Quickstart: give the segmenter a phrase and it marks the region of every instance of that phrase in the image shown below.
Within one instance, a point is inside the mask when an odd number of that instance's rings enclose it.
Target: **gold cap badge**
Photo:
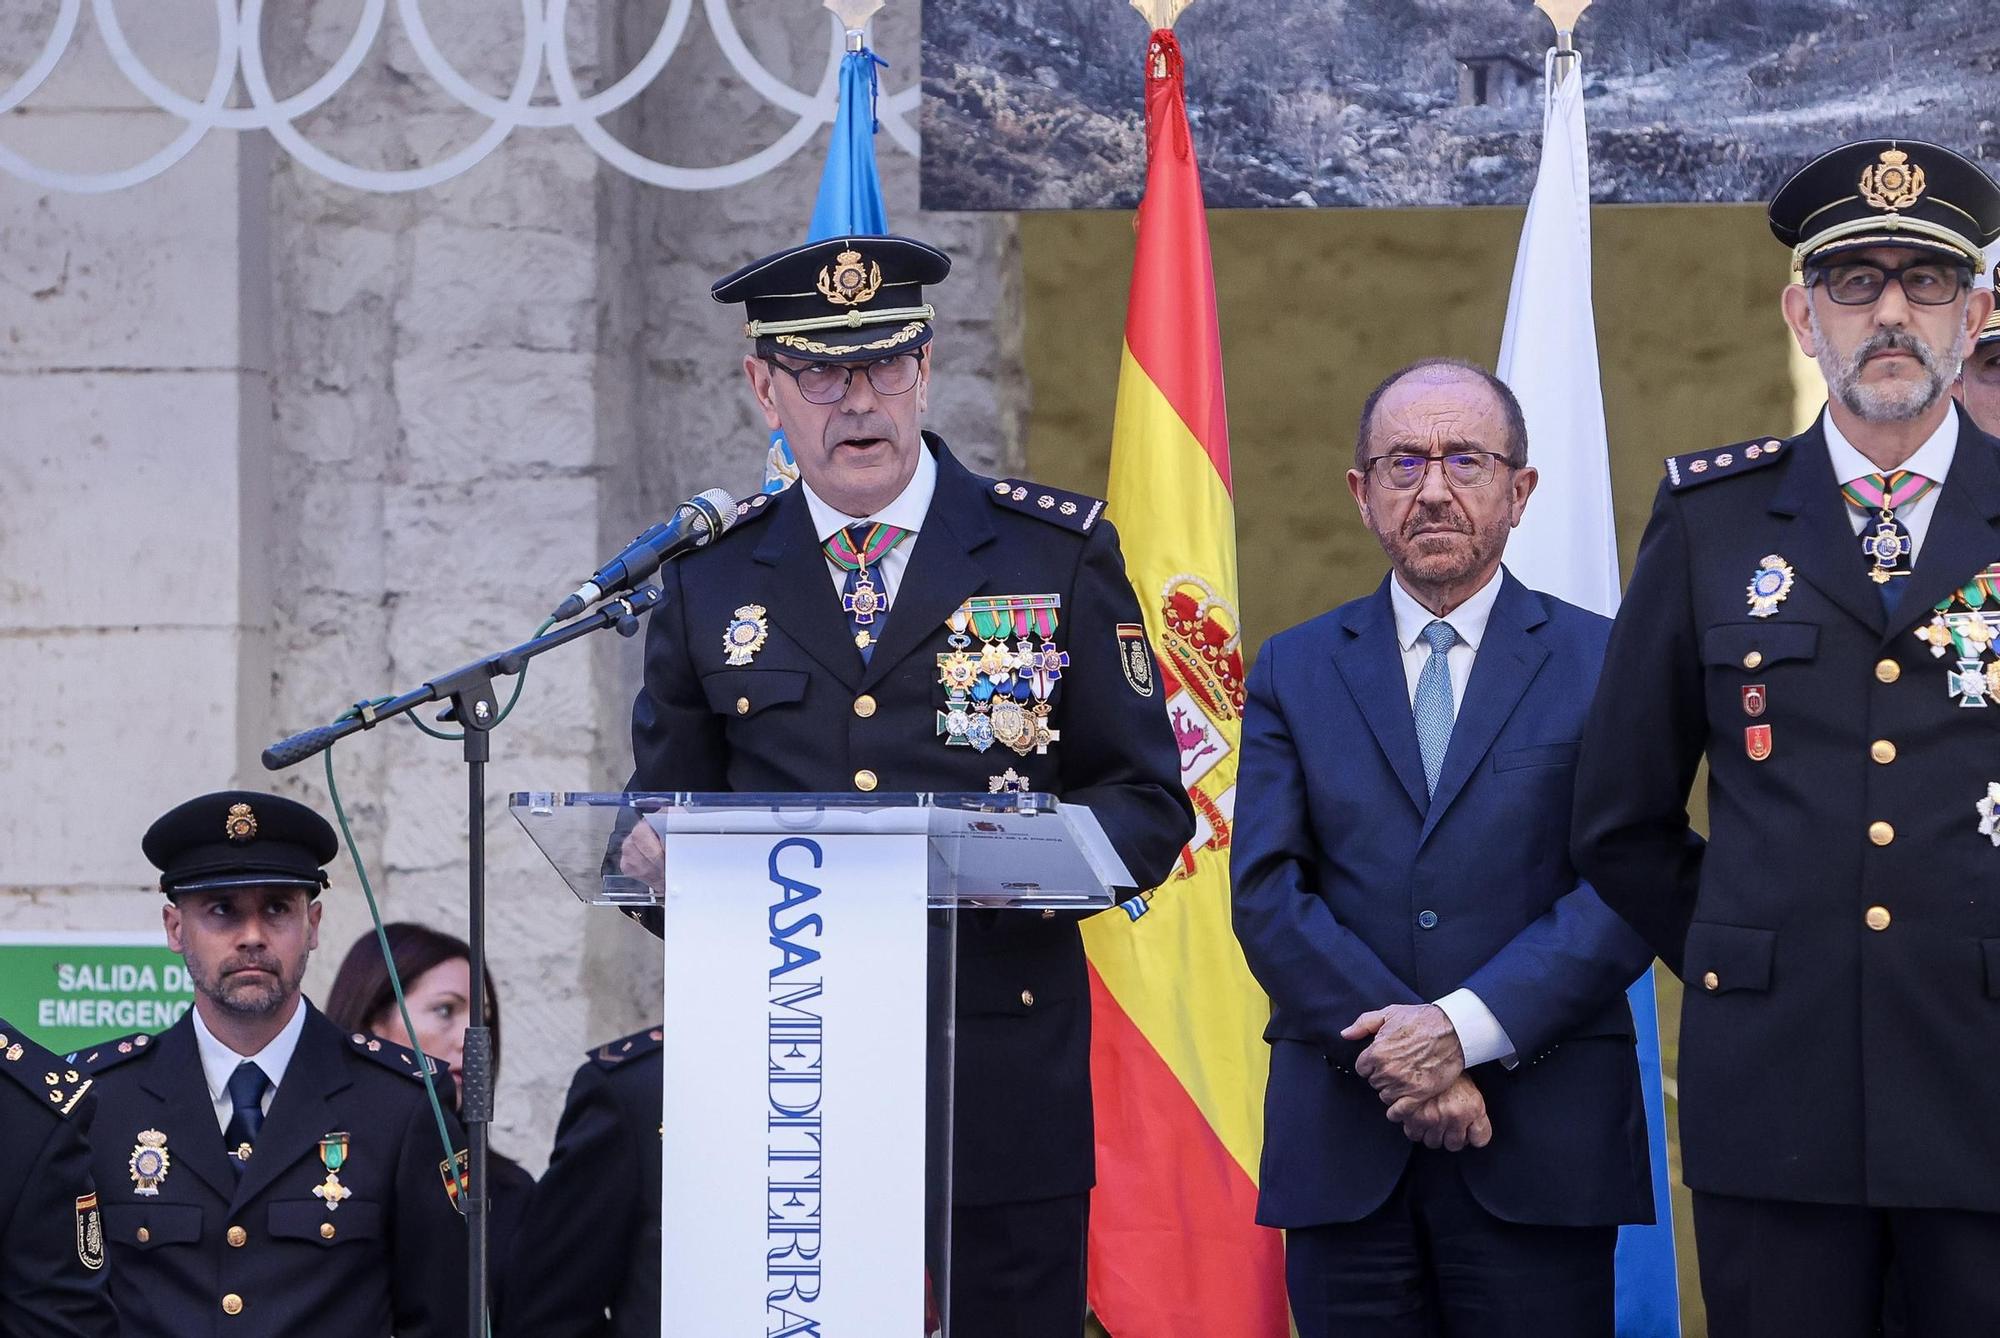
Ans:
[[[838,253],[834,265],[821,270],[817,284],[818,291],[831,303],[842,306],[855,306],[873,300],[882,284],[882,273],[879,263],[865,263],[860,252],[849,249]]]
[[[1922,167],[1909,162],[1907,152],[1893,148],[1881,152],[1879,163],[1863,168],[1857,187],[1864,200],[1874,208],[1889,210],[1904,209],[1917,202],[1926,189],[1926,177]]]
[[[258,832],[258,822],[249,804],[239,802],[230,806],[225,817],[225,835],[230,842],[240,844],[252,840]]]

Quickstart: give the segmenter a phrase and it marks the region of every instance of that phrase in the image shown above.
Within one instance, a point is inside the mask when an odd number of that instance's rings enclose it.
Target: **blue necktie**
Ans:
[[[224,1136],[232,1167],[240,1174],[245,1164],[239,1150],[253,1145],[266,1117],[261,1103],[264,1094],[270,1085],[268,1077],[258,1064],[247,1060],[240,1063],[229,1079],[226,1089],[232,1105],[232,1115]]]
[[[1455,708],[1447,652],[1459,639],[1451,624],[1435,619],[1423,629],[1422,637],[1430,645],[1430,654],[1424,663],[1417,683],[1413,704],[1418,740],[1429,793],[1434,795],[1455,721]]]

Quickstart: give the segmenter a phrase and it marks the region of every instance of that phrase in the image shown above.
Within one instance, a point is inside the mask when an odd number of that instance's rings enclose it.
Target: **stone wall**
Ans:
[[[714,485],[742,494],[759,483],[765,431],[742,384],[740,314],[708,301],[708,282],[758,254],[803,239],[827,135],[751,186],[688,194],[642,185],[605,165],[569,131],[519,130],[481,166],[437,189],[376,195],[334,184],[256,135],[213,132],[189,159],[146,186],[101,196],[61,195],[0,175],[0,456],[0,672],[17,702],[0,729],[0,924],[16,929],[134,929],[158,923],[138,838],[153,817],[188,794],[230,785],[280,789],[330,811],[318,761],[273,777],[254,760],[264,743],[527,636],[561,593],[679,498]],[[601,637],[536,662],[517,713],[496,732],[488,779],[489,943],[506,1021],[496,1145],[539,1169],[569,1076],[587,1048],[658,1017],[655,943],[621,917],[579,905],[503,810],[512,789],[616,789],[631,769],[627,729],[639,644]],[[933,424],[982,468],[1019,469],[1027,396],[1021,365],[1019,255],[1011,220],[919,214],[913,160],[879,140],[891,221],[954,252]],[[341,790],[385,915],[464,930],[465,784],[459,749],[396,723],[335,749]],[[368,169],[433,162],[473,139],[484,123],[438,94],[393,18],[358,76],[298,128],[318,149]],[[738,86],[698,15],[661,81],[606,127],[652,158],[689,166],[730,161],[774,138],[785,124]],[[54,85],[0,123],[0,144],[93,168],[136,159],[176,128],[123,85],[87,20]],[[830,21],[792,0],[751,0],[731,7],[755,54],[778,78],[813,88],[827,55]],[[274,7],[264,41],[280,96],[306,86],[347,44],[358,3]],[[520,41],[480,0],[432,1],[423,11],[442,50],[478,87],[504,94]],[[571,6],[569,44],[584,88],[618,77],[652,41],[664,5]],[[167,5],[128,24],[133,45],[177,89],[198,93],[214,57],[199,25]],[[351,867],[336,873],[308,991],[321,991],[368,919]],[[917,71],[916,5],[885,12],[876,38],[897,88]],[[0,35],[0,83],[30,59],[45,27]]]

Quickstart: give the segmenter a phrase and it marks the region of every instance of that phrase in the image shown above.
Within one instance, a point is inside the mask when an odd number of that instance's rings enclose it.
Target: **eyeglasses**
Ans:
[[[1820,282],[1831,300],[1840,305],[1865,306],[1878,301],[1892,278],[1899,282],[1906,299],[1915,305],[1943,306],[1958,298],[1971,277],[1969,268],[1951,263],[1920,262],[1893,269],[1872,263],[1856,261],[1815,268],[1807,273],[1807,283]]]
[[[1379,484],[1388,490],[1405,491],[1420,488],[1432,464],[1440,465],[1445,479],[1451,487],[1466,489],[1481,487],[1491,482],[1498,464],[1513,465],[1503,454],[1485,451],[1458,451],[1439,456],[1408,454],[1386,454],[1370,458],[1366,463],[1367,472]]]
[[[806,402],[822,405],[837,403],[846,396],[856,369],[864,370],[870,386],[879,394],[896,395],[908,392],[918,381],[920,358],[916,353],[904,353],[862,364],[815,362],[795,368],[771,358],[763,359],[769,366],[791,377]]]

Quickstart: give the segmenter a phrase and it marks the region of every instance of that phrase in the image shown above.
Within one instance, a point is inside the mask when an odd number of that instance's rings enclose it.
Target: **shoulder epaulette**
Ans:
[[[57,1117],[67,1117],[93,1083],[73,1059],[65,1060],[27,1037],[14,1034],[8,1024],[0,1023],[0,1072],[5,1072]]]
[[[589,1059],[600,1068],[611,1069],[628,1060],[659,1050],[663,1042],[663,1027],[654,1027],[599,1046],[590,1052]]]
[[[1763,438],[1672,457],[1666,461],[1669,487],[1676,491],[1761,468],[1775,462],[1788,451],[1785,442],[1775,438]]]
[[[775,509],[772,504],[779,494],[759,492],[737,501],[735,507],[735,518],[729,527],[729,532],[745,527],[769,514]]]
[[[355,1052],[395,1072],[420,1081],[419,1056],[416,1052],[398,1044],[362,1032],[354,1032],[347,1035],[347,1042]],[[435,1074],[448,1078],[446,1067],[434,1060],[426,1059]]]
[[[150,1052],[156,1038],[149,1033],[139,1032],[98,1043],[66,1056],[67,1062],[95,1076],[129,1060],[140,1057]]]
[[[989,496],[997,506],[1038,517],[1058,526],[1079,533],[1089,533],[1102,514],[1105,504],[1103,500],[1016,478],[995,480],[989,490]]]

